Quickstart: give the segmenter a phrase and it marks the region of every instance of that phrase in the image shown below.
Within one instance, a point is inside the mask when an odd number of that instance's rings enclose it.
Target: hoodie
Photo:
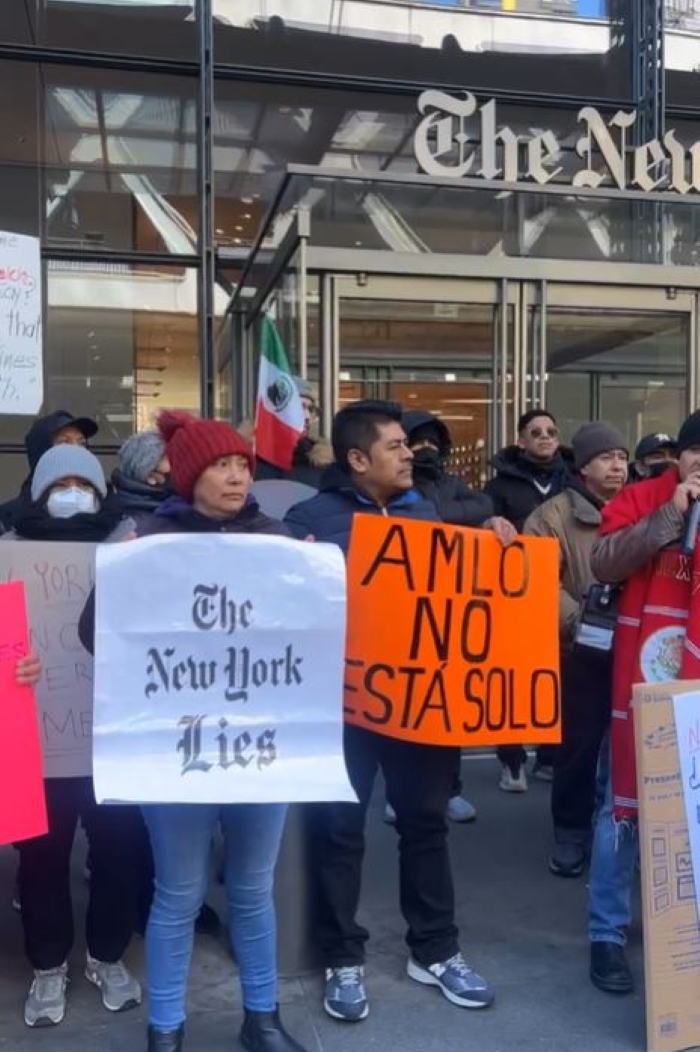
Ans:
[[[75,426],[85,435],[86,441],[97,432],[97,424],[87,418],[76,418],[65,410],[59,410],[35,420],[25,436],[25,447],[30,470],[17,496],[0,505],[0,532],[4,532],[12,528],[14,518],[28,497],[33,473],[41,457],[54,445],[54,435],[64,427]]]
[[[431,431],[439,444],[438,453],[427,448],[416,451],[413,466],[413,477],[414,487],[423,497],[434,505],[442,521],[458,526],[479,527],[494,515],[493,504],[489,496],[471,489],[463,480],[445,470],[445,464],[452,448],[451,437],[445,424],[438,418],[427,411],[417,410],[403,413],[402,423],[410,442],[420,432]]]

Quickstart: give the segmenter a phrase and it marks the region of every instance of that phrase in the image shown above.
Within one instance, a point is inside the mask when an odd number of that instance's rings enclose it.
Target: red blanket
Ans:
[[[681,678],[700,678],[700,545],[690,558],[683,556],[678,545],[660,551],[654,560],[627,580],[621,595],[614,643],[611,748],[611,765],[614,815],[617,819],[637,818],[637,789],[632,700],[633,684],[643,682],[660,682]],[[671,500],[678,482],[677,471],[669,470],[659,477],[627,487],[603,509],[601,534],[609,534],[632,526]]]

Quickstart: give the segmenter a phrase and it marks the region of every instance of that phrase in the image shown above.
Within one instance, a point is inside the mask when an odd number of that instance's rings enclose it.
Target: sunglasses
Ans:
[[[559,432],[558,428],[551,426],[553,427],[543,428],[535,427],[530,430],[529,435],[532,438],[537,439],[545,437],[554,438],[558,436]]]

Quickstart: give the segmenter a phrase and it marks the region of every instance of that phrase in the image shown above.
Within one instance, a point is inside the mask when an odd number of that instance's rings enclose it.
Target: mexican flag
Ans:
[[[255,439],[256,455],[284,471],[291,469],[293,452],[304,429],[304,415],[301,400],[291,373],[284,346],[275,326],[267,315],[262,315],[258,393],[255,426]]]

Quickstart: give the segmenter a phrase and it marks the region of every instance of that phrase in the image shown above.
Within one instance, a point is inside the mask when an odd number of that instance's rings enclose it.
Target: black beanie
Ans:
[[[679,454],[692,447],[696,446],[700,446],[700,410],[696,410],[687,418],[681,427],[678,435],[677,444],[677,450]]]

